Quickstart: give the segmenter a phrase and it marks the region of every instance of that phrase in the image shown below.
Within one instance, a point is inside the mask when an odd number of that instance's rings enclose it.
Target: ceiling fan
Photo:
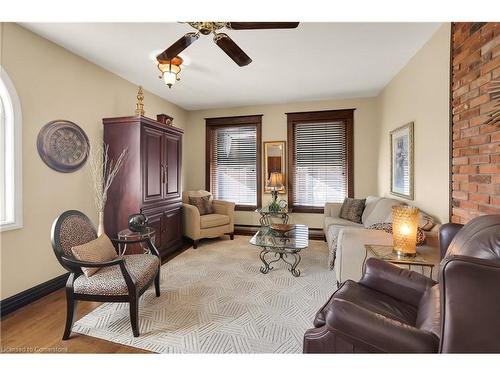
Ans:
[[[289,29],[296,28],[300,22],[186,22],[192,27],[198,31],[190,32],[183,36],[163,52],[156,57],[160,64],[170,61],[176,57],[191,44],[199,38],[200,34],[207,35],[213,33],[213,38],[215,43],[237,64],[241,67],[250,64],[252,60],[227,34],[219,31],[224,28],[235,30],[277,29]]]

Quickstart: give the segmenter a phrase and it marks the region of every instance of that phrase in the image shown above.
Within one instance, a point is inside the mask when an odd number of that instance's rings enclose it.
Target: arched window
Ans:
[[[9,77],[4,69],[0,66],[0,231],[22,228],[22,189],[21,138],[21,110],[19,100],[14,87]]]

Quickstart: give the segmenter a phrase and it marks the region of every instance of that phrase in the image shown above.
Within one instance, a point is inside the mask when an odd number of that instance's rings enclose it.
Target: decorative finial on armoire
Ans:
[[[139,86],[137,97],[138,102],[136,103],[136,107],[135,114],[144,116],[145,114],[143,101],[144,99],[143,89],[142,86]]]

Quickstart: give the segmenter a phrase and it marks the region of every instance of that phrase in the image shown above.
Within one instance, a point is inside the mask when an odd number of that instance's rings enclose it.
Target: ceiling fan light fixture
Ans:
[[[173,86],[178,79],[176,74],[172,72],[164,72],[163,75],[163,79],[166,85],[170,88]]]
[[[163,79],[166,85],[170,88],[174,85],[176,81],[181,80],[178,76],[181,70],[180,66],[183,62],[182,58],[177,56],[169,60],[162,60],[158,59],[158,69],[160,70],[161,74],[159,78]]]

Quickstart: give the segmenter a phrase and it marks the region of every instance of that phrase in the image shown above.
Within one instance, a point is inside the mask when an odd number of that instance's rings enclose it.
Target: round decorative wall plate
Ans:
[[[67,173],[75,171],[81,168],[85,163],[87,159],[89,151],[89,141],[87,136],[83,130],[76,124],[72,122],[64,120],[57,120],[48,123],[40,130],[37,140],[37,146],[40,157],[50,168],[60,172]]]

